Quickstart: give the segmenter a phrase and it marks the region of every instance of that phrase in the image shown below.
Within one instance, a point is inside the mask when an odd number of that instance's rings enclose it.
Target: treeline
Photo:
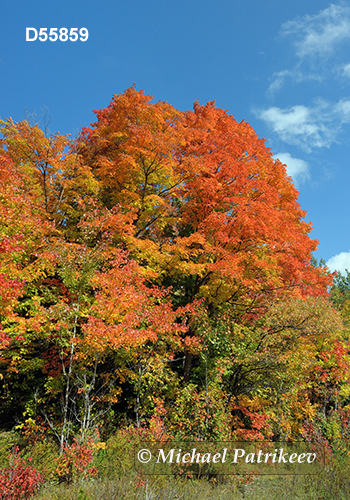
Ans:
[[[349,416],[349,276],[338,276],[335,281],[325,266],[315,264],[311,255],[318,243],[309,237],[311,227],[298,203],[298,194],[284,167],[245,121],[239,122],[212,102],[202,106],[196,101],[193,111],[181,112],[164,102],[156,102],[133,87],[114,97],[107,108],[96,111],[96,122],[83,129],[75,141],[59,134],[47,135],[36,123],[2,121],[0,159],[0,424],[3,431],[19,429],[32,440],[54,439],[61,449],[86,442],[98,429],[102,440],[128,426],[145,429],[159,440],[167,438],[224,440],[229,439],[318,439],[334,452],[348,441]]]

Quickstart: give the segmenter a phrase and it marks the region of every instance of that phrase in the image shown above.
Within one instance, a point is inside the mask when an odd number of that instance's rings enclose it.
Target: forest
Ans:
[[[53,133],[29,120],[14,122],[10,117],[0,123],[0,498],[129,498],[160,498],[161,480],[151,488],[149,478],[129,475],[134,493],[109,493],[104,497],[90,491],[99,481],[110,486],[134,461],[131,444],[141,441],[315,441],[325,448],[332,475],[325,478],[339,489],[349,475],[350,431],[350,367],[349,362],[350,274],[332,273],[313,256],[319,242],[310,237],[312,227],[298,201],[299,194],[285,168],[246,121],[239,122],[213,102],[194,104],[193,111],[181,112],[165,102],[158,102],[134,86],[113,97],[108,107],[94,111],[97,120],[74,137]],[[259,478],[228,478],[214,484],[210,477],[204,487],[237,488],[251,488]],[[43,496],[51,488],[66,488],[61,496]],[[195,498],[217,498],[204,492]],[[333,495],[304,498],[347,498]]]

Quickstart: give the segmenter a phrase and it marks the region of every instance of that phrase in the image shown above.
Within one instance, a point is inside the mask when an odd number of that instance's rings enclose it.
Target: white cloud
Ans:
[[[335,114],[336,113],[339,117],[339,119],[341,123],[349,123],[350,121],[350,100],[345,99],[341,99],[334,107]]]
[[[323,78],[321,74],[317,73],[314,68],[310,73],[309,71],[303,72],[301,69],[300,65],[296,65],[293,69],[289,70],[283,70],[278,72],[274,72],[271,78],[272,83],[268,86],[268,93],[271,95],[280,90],[283,86],[288,78],[293,81],[299,83],[306,81],[316,81],[321,82]]]
[[[326,264],[327,266],[332,272],[337,271],[338,271],[344,274],[346,269],[350,270],[350,251],[348,252],[342,252],[332,257],[328,260]]]
[[[286,142],[293,142],[293,138],[298,138],[298,136],[313,136],[314,140],[318,135],[318,128],[311,116],[310,110],[306,107],[301,105],[297,105],[287,109],[283,109],[276,107],[272,107],[260,113],[260,118],[269,124],[273,129]]]
[[[348,77],[350,77],[350,63],[349,63],[342,65],[341,71],[343,75],[343,76]]]
[[[311,108],[301,105],[297,105],[292,107],[283,109],[277,107],[273,107],[257,112],[258,117],[267,123],[272,130],[280,136],[281,140],[287,143],[299,146],[308,152],[315,147],[329,146],[334,140],[333,134],[332,130],[328,130],[324,123],[319,107],[315,108]]]
[[[346,49],[350,48],[350,4],[340,3],[334,4],[314,15],[306,15],[287,22],[282,25],[280,34],[289,39],[293,45],[296,58],[291,66],[280,71],[275,71],[271,76],[267,93],[272,97],[287,83],[300,83],[313,80],[318,82],[316,88],[320,88],[320,84],[330,77],[340,79],[344,84],[344,78],[350,79],[350,64],[347,50],[342,50],[346,42]],[[310,105],[297,104],[286,107],[271,106],[265,109],[256,110],[255,114],[268,125],[271,130],[276,133],[284,143],[297,146],[309,153],[316,148],[327,147],[340,142],[343,132],[343,126],[350,123],[350,98],[345,96],[335,102],[328,101],[319,97]],[[326,88],[328,94],[332,88]]]
[[[328,8],[315,15],[306,15],[295,20],[289,21],[282,25],[281,34],[285,36],[292,35],[296,49],[296,54],[300,59],[318,56],[322,58],[327,58],[333,54],[339,45],[350,39],[350,8],[345,5],[337,5],[331,4]]]
[[[346,43],[350,46],[350,7],[345,4],[330,4],[330,6],[317,14],[313,15],[307,15],[288,21],[281,26],[280,36],[291,39],[297,59],[290,69],[274,72],[271,78],[272,82],[268,89],[268,93],[272,95],[283,87],[287,79],[297,83],[309,80],[316,80],[320,82],[326,78],[337,76],[350,77],[350,64],[346,64],[339,61],[339,57],[346,57],[341,47]]]
[[[293,71],[287,70],[282,70],[284,71],[274,72],[272,76],[272,82],[269,87],[268,90],[269,93],[272,94],[278,91],[282,88],[287,77],[291,77],[293,78],[295,76]]]
[[[266,123],[274,132],[278,134],[281,140],[289,144],[296,145],[309,152],[314,148],[329,147],[333,142],[337,142],[336,138],[343,124],[350,122],[350,100],[346,99],[341,99],[338,103],[333,104],[319,98],[315,102],[313,106],[298,105],[282,109],[278,107],[271,107],[267,109],[255,111],[256,115]]]
[[[292,178],[296,185],[297,184],[301,183],[310,178],[309,166],[307,162],[301,159],[295,158],[290,155],[291,154],[286,152],[282,152],[274,155],[273,157],[280,160],[286,166],[287,174]]]

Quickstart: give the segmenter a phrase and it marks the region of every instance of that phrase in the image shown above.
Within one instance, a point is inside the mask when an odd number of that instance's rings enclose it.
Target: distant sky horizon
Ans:
[[[203,104],[214,99],[218,107],[228,110],[238,122],[245,119],[286,167],[300,195],[299,202],[313,226],[311,237],[320,241],[315,257],[324,259],[331,270],[350,270],[350,232],[346,228],[347,214],[350,210],[350,58],[350,1],[297,0],[287,3],[276,0],[261,2],[257,0],[219,0],[215,3],[204,0],[158,0],[126,2],[107,0],[98,3],[87,0],[51,2],[36,0],[27,3],[14,0],[3,5],[0,24],[0,118],[19,121],[35,113],[39,120],[43,109],[47,110],[50,131],[74,136],[96,119],[92,110],[107,107],[112,97],[134,84],[158,101],[165,101],[182,111],[192,108],[194,101],[198,100]],[[26,41],[26,28],[48,28],[64,28],[88,28],[88,41]]]

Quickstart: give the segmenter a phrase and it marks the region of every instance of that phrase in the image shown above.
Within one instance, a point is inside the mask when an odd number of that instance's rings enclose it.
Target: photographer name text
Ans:
[[[256,453],[248,453],[243,449],[238,448],[238,449],[233,450],[232,464],[236,464],[243,460],[246,463],[266,464],[269,463],[277,464],[296,463],[307,463],[312,464],[316,458],[316,453],[300,453],[302,454],[284,452],[283,448],[274,450],[274,453],[264,453],[261,449]],[[222,453],[217,453],[213,454],[209,453],[198,453],[195,447],[189,452],[185,453],[180,449],[176,449],[172,448],[166,455],[163,449],[159,449],[159,453],[157,459],[157,463],[222,463],[226,463],[227,459],[227,448],[223,449]],[[139,455],[139,461],[143,461]]]

